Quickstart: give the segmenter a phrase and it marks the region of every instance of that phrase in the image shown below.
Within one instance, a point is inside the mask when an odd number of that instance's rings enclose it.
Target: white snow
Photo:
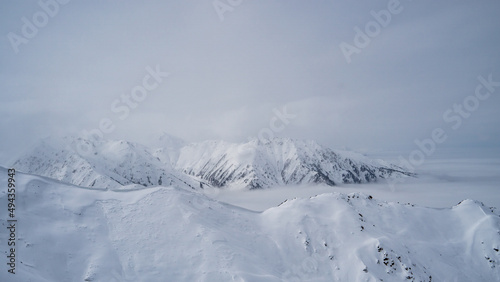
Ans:
[[[433,159],[425,162],[417,171],[418,177],[412,178],[407,178],[393,186],[383,180],[376,183],[360,184],[341,184],[336,186],[312,185],[279,186],[272,189],[245,191],[234,191],[226,189],[218,190],[207,190],[206,194],[215,199],[257,211],[261,211],[274,206],[287,199],[298,197],[308,197],[320,194],[336,192],[347,193],[362,192],[386,201],[417,204],[423,206],[441,208],[452,206],[467,198],[479,200],[489,206],[500,207],[500,159]]]
[[[411,174],[403,169],[380,160],[373,160],[355,152],[335,151],[322,146],[311,140],[304,141],[285,138],[275,138],[271,140],[262,141],[255,139],[245,143],[230,143],[222,141],[208,141],[190,144],[180,149],[180,156],[175,166],[179,170],[191,175],[199,177],[218,187],[241,188],[267,188],[279,185],[290,185],[320,183],[331,185],[346,183],[366,183],[388,178],[404,178]]]
[[[222,187],[236,189],[270,188],[279,185],[316,184],[324,183],[330,186],[345,183],[361,183],[372,182],[382,179],[395,179],[406,178],[412,174],[397,166],[378,160],[373,160],[353,152],[337,152],[322,146],[313,141],[304,141],[282,138],[276,138],[270,141],[252,140],[246,143],[230,143],[222,141],[210,141],[188,144],[165,134],[158,141],[159,148],[151,148],[135,143],[119,140],[90,140],[70,137],[60,140],[49,138],[42,141],[13,164],[20,171],[48,177],[79,186],[118,189],[128,185],[140,185],[147,187],[158,185],[186,186],[195,189],[203,187]],[[83,142],[89,150],[84,154],[77,149]]]
[[[195,188],[199,187],[199,181],[182,173],[177,172],[171,165],[169,159],[163,163],[158,156],[154,155],[149,148],[139,144],[121,140],[116,141],[110,140],[89,141],[84,139],[68,138],[61,140],[53,138],[48,138],[43,140],[33,149],[17,160],[13,165],[17,170],[25,172],[48,177],[79,186],[100,188],[121,189],[128,185],[139,185],[145,187],[159,185],[167,186],[172,185]],[[76,148],[79,141],[89,144],[90,152],[84,155],[80,154]]]
[[[395,165],[352,152],[331,150],[311,141],[280,139],[264,142],[253,140],[246,143],[215,141],[188,144],[165,134],[159,141],[156,149],[125,141],[102,140],[89,143],[92,152],[84,157],[74,150],[76,139],[45,140],[16,163],[17,263],[15,276],[3,269],[0,273],[0,281],[290,281],[500,281],[500,217],[495,207],[500,207],[500,160],[428,159],[416,172],[418,177],[407,177],[408,173]],[[0,250],[7,255],[7,216],[0,218]],[[0,183],[7,183],[7,169],[0,167]],[[0,191],[0,203],[7,203],[6,188]],[[244,188],[272,188],[249,190]]]
[[[0,274],[0,281],[305,281],[414,281],[442,281],[500,281],[500,219],[497,211],[472,200],[466,200],[456,206],[445,208],[430,208],[381,201],[362,193],[328,193],[309,198],[291,199],[278,206],[257,212],[216,201],[194,190],[169,187],[156,187],[125,191],[82,188],[18,172],[16,176],[17,190],[16,196],[18,225],[16,246],[18,262],[15,277],[4,269]],[[6,217],[1,217],[0,238],[7,238]],[[7,170],[0,167],[0,183],[7,183]],[[6,190],[0,191],[0,202],[6,203]],[[2,239],[0,247],[4,251],[7,243]]]

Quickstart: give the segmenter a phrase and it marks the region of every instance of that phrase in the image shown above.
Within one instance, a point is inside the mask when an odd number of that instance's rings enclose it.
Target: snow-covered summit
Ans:
[[[153,154],[159,158],[163,162],[171,166],[175,166],[178,159],[181,148],[187,145],[188,143],[182,139],[164,132],[152,145],[155,149],[153,150]]]
[[[139,144],[121,140],[116,141],[104,140],[88,140],[80,138],[68,138],[62,140],[49,138],[44,139],[28,153],[15,162],[13,166],[18,170],[33,174],[44,176],[80,186],[116,189],[131,185],[150,186],[162,185],[167,186],[173,185],[192,188],[199,187],[199,184],[190,177],[178,172],[168,163],[162,163],[157,157],[153,155],[149,148]]]
[[[266,188],[278,185],[287,185],[321,183],[329,185],[344,183],[356,183],[371,182],[388,178],[412,176],[412,174],[399,167],[352,152],[335,151],[320,145],[313,141],[306,141],[283,138],[262,141],[257,139],[244,143],[231,143],[223,141],[207,141],[188,144],[177,138],[165,134],[159,141],[160,148],[151,148],[129,141],[93,140],[79,138],[45,139],[13,164],[17,169],[29,173],[48,177],[76,185],[88,187],[100,187],[116,189],[126,185],[159,186],[177,185],[182,187],[201,188],[206,186],[248,188]]]
[[[380,160],[372,160],[358,153],[336,151],[326,148],[311,140],[297,140],[286,138],[275,138],[271,140],[263,140],[253,139],[246,143],[230,143],[222,141],[208,141],[190,144],[182,148],[179,157],[176,168],[188,174],[204,179],[214,186],[228,186],[247,187],[251,189],[271,187],[277,185],[319,183],[333,185],[343,183],[356,183],[371,182],[386,178],[411,176],[412,174],[399,167],[384,162]]]

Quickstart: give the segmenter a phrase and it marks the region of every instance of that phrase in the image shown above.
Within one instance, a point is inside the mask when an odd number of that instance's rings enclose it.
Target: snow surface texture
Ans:
[[[16,205],[18,224],[16,249],[18,262],[16,275],[9,274],[2,266],[0,281],[288,281],[500,281],[500,220],[498,211],[471,200],[466,200],[451,208],[437,209],[383,202],[364,194],[355,193],[347,195],[339,193],[324,194],[310,198],[289,200],[276,207],[260,212],[254,212],[212,200],[194,190],[169,187],[155,187],[124,191],[82,188],[18,172],[15,177],[17,186]],[[6,220],[4,216],[0,221],[0,249],[5,253],[7,233]],[[0,167],[0,183],[7,183],[7,170]],[[7,203],[6,190],[1,190],[0,202]]]
[[[174,185],[180,187],[189,187],[194,188],[200,186],[199,182],[190,177],[178,172],[168,162],[162,163],[158,157],[153,155],[147,147],[127,141],[107,141],[103,140],[91,142],[87,140],[66,138],[62,140],[48,139],[43,140],[29,153],[14,163],[13,167],[20,171],[48,177],[67,183],[85,187],[90,187],[116,189],[133,188],[140,186],[145,187],[162,185],[167,186]],[[77,142],[85,142],[91,150],[85,154],[79,154],[76,148]]]
[[[91,142],[87,140],[67,138],[61,142],[49,139],[43,141],[30,152],[14,163],[13,167],[21,171],[48,177],[79,186],[118,189],[128,185],[155,186],[178,186],[196,188],[208,186],[246,189],[267,188],[279,185],[323,183],[330,186],[343,183],[359,183],[374,182],[381,179],[407,177],[413,175],[400,167],[378,160],[372,160],[358,153],[336,151],[320,146],[315,142],[276,138],[270,141],[253,140],[243,144],[229,143],[222,141],[207,141],[199,143],[185,144],[181,140],[166,136],[159,141],[161,148],[151,149],[141,145],[125,141],[111,141],[103,140]],[[77,142],[85,142],[91,150],[86,154],[79,154],[76,148]]]
[[[220,141],[207,141],[182,147],[176,167],[186,173],[204,179],[216,187],[246,187],[251,189],[272,187],[278,185],[322,183],[331,186],[342,183],[364,183],[392,177],[403,177],[411,175],[402,168],[388,164],[380,160],[373,160],[353,152],[337,152],[319,145],[313,141],[303,141],[284,138],[276,138],[270,141],[262,141],[255,139],[243,144],[237,144]]]

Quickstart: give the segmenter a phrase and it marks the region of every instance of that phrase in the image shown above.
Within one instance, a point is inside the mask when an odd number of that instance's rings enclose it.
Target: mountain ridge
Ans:
[[[379,161],[369,159],[359,154],[350,152],[350,157],[345,157],[340,153],[322,146],[311,140],[304,141],[287,138],[274,138],[276,139],[262,141],[255,138],[246,143],[231,143],[211,140],[198,143],[193,143],[181,149],[181,155],[176,167],[188,174],[196,176],[206,180],[215,186],[225,186],[227,182],[245,185],[251,189],[268,187],[278,185],[312,183],[323,183],[329,185],[334,185],[338,183],[358,183],[371,182],[398,174],[394,176],[409,176],[413,175],[402,168]]]
[[[315,184],[337,185],[343,183],[362,183],[397,177],[407,177],[415,175],[400,167],[378,160],[373,160],[355,152],[337,151],[324,147],[311,140],[299,140],[287,138],[276,138],[269,140],[254,139],[244,143],[234,143],[218,140],[211,140],[195,143],[187,143],[166,134],[159,139],[160,148],[151,148],[140,144],[122,140],[91,140],[74,137],[67,137],[60,139],[46,138],[14,163],[14,167],[25,172],[44,176],[80,186],[119,189],[128,185],[139,185],[144,187],[177,185],[185,188],[196,189],[208,186],[223,188],[251,189],[268,188],[278,185]],[[87,148],[83,155],[78,148],[82,143]]]
[[[262,212],[255,212],[210,199],[198,191],[169,187],[156,187],[126,191],[107,191],[77,187],[16,171],[16,218],[21,219],[17,229],[18,239],[16,243],[18,258],[15,277],[5,271],[0,272],[0,280],[5,281],[110,281],[232,281],[485,281],[499,281],[500,260],[498,228],[500,220],[498,211],[474,200],[465,200],[450,208],[432,208],[382,201],[362,193],[327,193],[311,197],[292,199]],[[0,182],[7,183],[7,170],[0,166]],[[10,229],[0,228],[0,235],[6,238]],[[7,201],[8,196],[5,191],[0,194],[0,200]],[[6,220],[2,219],[2,225],[7,226]]]
[[[120,189],[124,187],[137,185],[146,187],[150,186],[175,185],[194,189],[200,185],[194,179],[177,172],[171,166],[162,163],[150,153],[148,148],[139,144],[121,140],[117,141],[102,140],[91,142],[87,140],[76,138],[65,138],[61,141],[48,138],[42,140],[33,150],[14,162],[13,167],[23,172],[44,176],[79,186],[116,189]],[[76,142],[85,142],[89,143],[90,152],[84,155],[78,153]]]

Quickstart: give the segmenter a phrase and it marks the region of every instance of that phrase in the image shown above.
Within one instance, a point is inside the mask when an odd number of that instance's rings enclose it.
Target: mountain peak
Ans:
[[[386,178],[411,176],[404,169],[376,160],[371,160],[361,154],[337,152],[322,146],[312,140],[301,140],[286,138],[275,138],[268,140],[253,139],[245,143],[230,143],[219,141],[210,141],[199,143],[194,143],[182,149],[176,167],[185,173],[205,180],[214,186],[222,187],[227,186],[251,188],[266,188],[279,185],[317,183],[332,185],[339,183],[356,183],[371,182]]]
[[[191,188],[196,188],[205,186],[243,188],[252,189],[286,185],[322,183],[328,185],[371,182],[394,177],[405,177],[413,175],[399,167],[377,160],[372,160],[362,155],[353,152],[335,151],[323,146],[312,140],[300,140],[288,138],[275,138],[268,140],[253,139],[245,143],[234,143],[218,140],[212,140],[188,144],[178,138],[165,134],[159,139],[164,142],[161,147],[154,149],[140,144],[122,140],[90,140],[79,137],[69,137],[60,139],[48,138],[43,140],[30,152],[18,160],[15,165],[19,170],[48,177],[81,186],[119,189],[124,186],[131,185],[151,186],[160,185],[175,185]]]
[[[149,186],[162,185],[174,185],[191,188],[199,187],[199,182],[176,171],[168,164],[163,163],[155,156],[151,150],[143,145],[123,140],[91,140],[78,137],[67,137],[60,139],[49,138],[41,140],[30,152],[17,160],[14,165],[18,170],[33,174],[41,175],[79,186],[118,189],[131,185]],[[80,149],[85,146],[84,153]]]

